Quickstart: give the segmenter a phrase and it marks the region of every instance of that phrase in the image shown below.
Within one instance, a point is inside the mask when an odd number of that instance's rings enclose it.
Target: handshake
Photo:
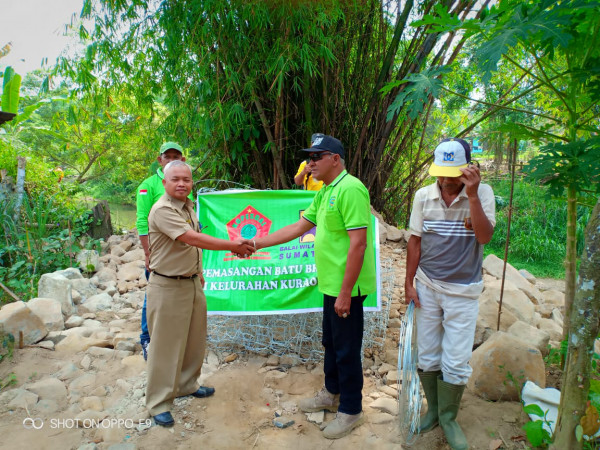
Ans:
[[[240,258],[246,258],[250,256],[257,251],[257,246],[255,240],[242,239],[238,239],[232,242],[233,245],[232,252],[236,254]]]

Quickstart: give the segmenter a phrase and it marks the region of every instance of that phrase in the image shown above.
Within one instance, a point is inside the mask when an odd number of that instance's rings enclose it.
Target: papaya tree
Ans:
[[[504,0],[483,13],[481,19],[463,22],[454,16],[443,21],[436,18],[426,18],[439,29],[448,32],[461,30],[469,37],[474,49],[474,64],[481,68],[483,85],[488,83],[499,66],[508,66],[517,73],[524,87],[522,94],[535,94],[536,101],[532,108],[518,110],[535,116],[536,124],[521,126],[520,132],[545,143],[538,156],[531,160],[527,170],[531,178],[546,184],[552,196],[567,199],[566,281],[564,334],[569,337],[569,351],[563,376],[563,391],[554,448],[582,448],[579,421],[584,414],[589,386],[590,368],[594,340],[598,334],[598,213],[597,205],[590,221],[579,280],[579,291],[575,298],[577,246],[576,236],[577,202],[600,188],[600,145],[598,137],[600,130],[600,46],[600,5],[595,1],[587,0],[547,1],[522,1]],[[490,105],[484,119],[503,109],[514,109],[514,100],[522,98],[520,93]]]
[[[474,58],[483,70],[483,82],[488,80],[500,61],[526,76],[534,84],[540,101],[537,105],[539,124],[537,129],[526,129],[529,133],[547,142],[539,156],[530,161],[527,171],[533,178],[548,184],[552,195],[559,198],[566,191],[567,217],[565,317],[563,334],[567,335],[575,288],[577,248],[576,238],[577,196],[596,185],[600,178],[600,165],[596,156],[599,149],[595,135],[600,131],[598,103],[600,99],[600,7],[596,1],[578,0],[558,2],[545,0],[533,2],[502,1],[480,23],[477,38],[479,44]]]
[[[595,0],[570,0],[557,2],[552,0],[532,1],[503,0],[483,12],[480,18],[461,20],[460,16],[439,11],[438,16],[427,16],[416,24],[430,24],[432,31],[451,33],[462,32],[473,55],[472,66],[480,69],[481,85],[487,86],[499,69],[514,72],[515,83],[504,91],[501,97],[491,103],[476,99],[471,100],[486,105],[486,109],[459,134],[466,134],[480,123],[504,110],[530,115],[535,121],[506,123],[503,128],[522,137],[529,137],[545,144],[539,156],[531,160],[526,170],[532,178],[548,184],[551,195],[567,199],[567,216],[565,318],[563,331],[566,337],[575,291],[577,201],[591,191],[600,189],[599,149],[596,137],[600,131],[600,29],[600,5]],[[438,83],[440,91],[456,94],[432,78],[429,83]],[[524,97],[536,99],[524,107],[520,103]]]

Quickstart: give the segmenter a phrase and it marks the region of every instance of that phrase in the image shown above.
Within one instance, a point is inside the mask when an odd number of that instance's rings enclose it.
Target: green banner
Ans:
[[[209,314],[231,315],[274,314],[322,311],[323,296],[318,290],[318,281],[314,257],[314,241],[316,226],[302,236],[287,243],[260,250],[247,259],[241,259],[226,251],[203,251],[203,272],[206,283],[205,290]],[[287,190],[233,190],[198,194],[197,211],[203,232],[218,238],[232,240],[240,237],[250,239],[267,235],[299,219],[314,197],[315,191]],[[376,218],[372,216],[375,258],[377,270],[377,292],[368,296],[364,304],[366,311],[377,311],[381,309],[380,290],[378,223]]]

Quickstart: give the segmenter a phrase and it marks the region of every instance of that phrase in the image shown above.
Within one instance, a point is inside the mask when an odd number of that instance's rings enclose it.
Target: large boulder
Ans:
[[[60,353],[68,353],[70,354],[84,351],[93,346],[108,347],[112,344],[109,339],[101,339],[86,337],[76,334],[70,334],[55,345],[56,351]]]
[[[543,359],[539,350],[504,332],[500,331],[495,333],[484,343],[474,351],[470,362],[473,372],[468,383],[469,390],[484,399],[493,400],[518,401],[522,385],[528,380],[532,381],[541,387],[545,387],[545,368]]]
[[[141,259],[125,264],[121,266],[118,272],[117,277],[119,281],[132,281],[140,279],[144,276],[145,264],[145,260]]]
[[[126,239],[126,240],[121,241],[118,245],[124,249],[127,252],[133,247],[134,243],[130,240]]]
[[[561,341],[562,339],[563,330],[561,326],[555,321],[547,318],[543,318],[538,325],[539,329],[544,331],[549,334],[551,341]]]
[[[78,303],[80,303],[85,300],[98,294],[98,289],[92,280],[87,278],[82,278],[80,279],[72,280],[72,285],[74,290],[80,294],[81,298]]]
[[[68,316],[72,314],[77,310],[72,300],[72,280],[67,278],[63,274],[55,272],[55,273],[42,274],[38,283],[38,297],[43,298],[52,298],[58,300],[61,304],[61,308],[63,315]]]
[[[535,305],[535,310],[541,317],[542,318],[549,319],[551,316],[553,310],[556,309],[556,306],[550,304],[546,304],[542,303],[543,304]]]
[[[145,260],[145,255],[143,249],[139,248],[136,249],[132,250],[131,250],[121,256],[121,261],[124,263],[130,263],[136,261],[140,261],[144,262]]]
[[[57,378],[46,378],[25,386],[27,390],[36,394],[39,396],[40,400],[51,400],[56,402],[61,408],[66,406],[67,402],[67,390],[65,384]]]
[[[556,322],[560,327],[564,327],[564,320],[563,316],[561,312],[558,308],[554,308],[552,311],[551,316],[550,318]]]
[[[23,344],[30,345],[39,342],[49,333],[41,319],[29,309],[23,301],[11,303],[4,306],[0,309],[0,333],[6,334],[10,334],[15,338],[15,342],[19,343],[19,333],[23,332]]]
[[[84,320],[82,317],[76,315],[72,315],[74,316],[69,317],[65,323],[65,328],[68,329],[79,327],[83,324]]]
[[[113,300],[111,296],[104,292],[93,296],[83,301],[79,306],[80,312],[94,313],[98,311],[107,310],[111,309],[113,304]]]
[[[533,346],[539,350],[545,356],[548,352],[548,346],[550,339],[550,335],[545,331],[537,328],[527,323],[520,321],[516,321],[508,330],[508,334],[519,339],[528,345]]]
[[[99,281],[99,282],[104,283],[112,281],[115,282],[117,281],[117,272],[113,269],[109,267],[105,267],[98,271],[96,275]]]
[[[504,287],[504,292],[502,298],[502,311],[508,310],[519,320],[529,323],[533,323],[535,314],[535,306],[531,300],[519,289],[511,281],[505,280]],[[480,304],[490,299],[498,304],[500,300],[501,288],[501,280],[494,280],[485,284],[485,288],[480,297]]]
[[[543,299],[542,293],[511,265],[507,263],[506,268],[506,273],[505,280],[510,281],[526,294],[535,304],[539,304]],[[490,254],[483,260],[483,269],[500,280],[502,277],[504,264],[503,260],[492,254]]]
[[[480,302],[478,318],[477,317],[474,345],[476,347],[480,345],[492,335],[497,330],[498,320],[498,314],[499,306],[498,302],[491,298],[487,298]],[[501,313],[500,328],[501,331],[507,331],[511,325],[519,319],[508,309],[504,308]]]
[[[61,275],[70,280],[79,279],[83,278],[83,276],[78,268],[72,267],[66,269],[60,270],[53,272],[56,274]]]
[[[553,289],[550,289],[542,292],[543,298],[543,303],[547,305],[552,305],[561,309],[564,310],[565,298],[565,294],[557,290]]]
[[[39,317],[49,331],[62,331],[64,328],[64,323],[61,304],[58,300],[50,298],[35,298],[27,301],[27,306],[35,315]]]
[[[119,257],[123,256],[126,252],[122,247],[118,245],[113,245],[110,250],[110,254],[114,256]]]
[[[537,280],[536,281],[536,277],[531,274],[531,273],[524,269],[521,269],[517,271],[528,281],[533,284],[535,284]]]
[[[379,237],[379,241],[382,243],[386,241],[387,239],[387,231],[385,227],[380,225],[378,228]]]
[[[99,271],[99,253],[95,250],[88,250],[84,249],[79,252],[76,257],[77,262],[79,267],[81,271],[89,273]]]
[[[136,309],[140,306],[143,306],[143,302],[145,297],[145,291],[128,291],[121,297],[121,301],[127,306]]]
[[[404,240],[404,233],[396,227],[387,225],[386,229],[387,233],[387,239],[394,242],[398,242],[402,240]]]

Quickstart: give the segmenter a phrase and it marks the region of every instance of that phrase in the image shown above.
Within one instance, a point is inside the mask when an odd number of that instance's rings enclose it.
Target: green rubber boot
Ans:
[[[468,450],[468,443],[462,430],[456,420],[461,400],[465,387],[464,385],[456,385],[445,382],[441,376],[438,380],[438,410],[439,422],[443,430],[450,447],[454,450]]]
[[[427,401],[428,408],[426,414],[420,418],[419,433],[425,433],[431,430],[437,426],[439,422],[438,417],[438,388],[437,384],[438,378],[442,375],[442,371],[431,371],[427,372],[419,371],[418,373]]]

